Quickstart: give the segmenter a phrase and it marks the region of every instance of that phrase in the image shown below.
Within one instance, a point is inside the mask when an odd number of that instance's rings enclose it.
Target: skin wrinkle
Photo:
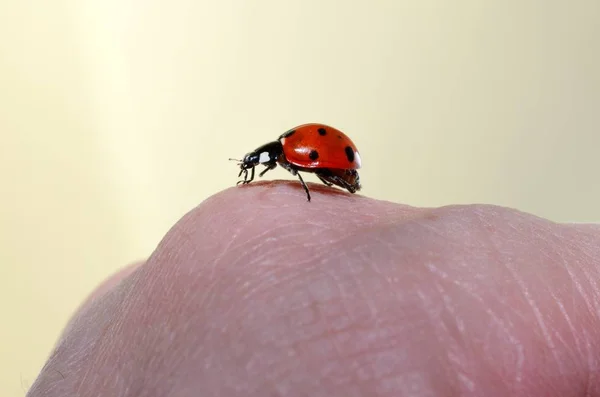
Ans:
[[[338,335],[342,335],[346,334],[351,327],[348,323],[345,328],[337,327],[337,329],[332,329],[332,328],[327,321],[325,327],[326,336],[327,340],[332,346],[335,353],[334,359],[329,359],[330,365],[334,363],[335,366],[340,366],[340,361],[343,361],[344,356],[347,359],[351,359],[351,357],[345,356],[344,350],[339,340]],[[345,308],[346,312],[345,315],[351,318],[351,311],[349,311]],[[319,336],[319,340],[323,340],[324,335]],[[345,306],[343,302],[341,306]],[[350,324],[353,320],[349,320]],[[328,375],[330,376],[333,374],[329,373]]]
[[[111,355],[110,346],[107,346],[110,336],[123,331],[122,323],[109,317],[99,337],[93,346],[92,351],[96,353],[95,361],[98,365],[94,366],[88,366],[81,375],[81,379],[75,386],[78,394],[80,393],[84,394],[84,388],[88,377],[92,377],[92,384],[98,384],[98,371],[94,369],[101,367],[104,363],[109,364]],[[133,307],[138,299],[134,294],[128,294],[126,288],[122,301],[115,302],[114,309],[118,312],[122,313]],[[137,279],[135,276],[130,279],[129,287],[133,288]],[[117,368],[122,368],[124,365],[117,365]],[[114,389],[118,389],[118,385],[115,385]],[[113,378],[118,380],[120,378]]]
[[[284,249],[288,241],[295,242],[295,245],[306,245],[305,241],[311,245],[318,245],[315,243],[309,243],[314,240],[321,241],[321,235],[326,236],[332,234],[332,229],[327,227],[314,225],[308,228],[306,224],[299,223],[295,225],[286,223],[285,225],[277,225],[254,235],[249,237],[249,239],[244,239],[244,246],[236,250],[245,250],[243,254],[263,251],[264,254],[270,254],[270,248],[276,248],[280,244]],[[275,235],[271,239],[270,244],[266,247],[266,236]]]
[[[546,243],[539,251],[546,259],[546,263],[551,263],[556,262],[565,264],[564,253],[558,251],[554,248],[559,241],[555,236],[554,241],[550,241],[551,237],[538,236],[539,241]],[[562,295],[569,295],[573,298],[573,288],[567,288],[573,286],[566,284],[559,290],[552,286],[551,280],[540,277],[539,282],[544,285],[549,294],[554,297],[552,290],[554,289],[564,294]],[[568,269],[564,266],[560,270],[560,279],[563,280],[565,275],[570,276]],[[570,280],[574,280],[571,276]]]
[[[142,285],[150,290],[159,289],[164,283],[156,284],[160,281],[163,280],[165,276],[173,275],[173,267],[168,268],[152,266],[152,260],[161,261],[163,255],[175,260],[180,255],[185,245],[179,247],[176,240],[171,241],[168,237],[164,242],[164,250],[160,252],[159,256],[153,255],[149,261],[150,266],[145,266],[144,268],[146,276]],[[175,246],[175,251],[168,248],[171,244]],[[173,289],[171,288],[166,290],[167,296]],[[153,273],[156,274],[156,277],[148,277],[148,275]],[[149,312],[149,316],[153,316],[153,312]],[[142,320],[142,324],[147,321]],[[147,365],[153,364],[151,362]],[[171,285],[167,283],[166,285]],[[141,366],[145,367],[146,365]]]
[[[431,321],[437,323],[440,330],[437,337],[447,346],[446,351],[447,358],[452,364],[458,384],[462,385],[462,389],[472,392],[476,390],[476,386],[468,374],[470,369],[465,367],[465,363],[468,362],[467,358],[468,349],[461,354],[466,344],[464,338],[465,325],[459,317],[453,307],[452,301],[449,297],[449,295],[439,281],[433,280],[432,285],[441,299],[439,312],[430,316]],[[445,282],[448,280],[448,275],[441,271],[435,266],[431,264],[426,264],[426,267]],[[450,313],[450,318],[446,318],[441,314],[446,311]]]
[[[541,317],[541,313],[535,302],[532,302],[532,298],[526,292],[522,292],[525,294],[525,301],[529,304],[531,309],[534,311],[534,315],[537,325],[541,328],[546,344],[550,341],[549,348],[550,346],[550,351],[556,363],[560,365],[560,359],[555,350],[556,348],[552,340],[549,332]],[[525,361],[523,350],[523,344],[519,342],[518,338],[511,338],[519,350],[517,372],[515,375],[515,379],[517,384],[521,383],[523,378],[523,369]],[[521,288],[523,288],[523,284],[517,280],[517,282]],[[563,372],[563,369],[559,367],[559,371]]]
[[[322,340],[322,336],[320,335],[317,336],[316,335],[314,340],[317,341],[317,342]],[[306,348],[306,344],[307,340],[302,340],[302,344],[305,346],[304,351]],[[285,316],[285,314],[283,313],[281,313],[281,316]],[[293,317],[293,315],[289,317]],[[296,308],[295,310],[297,310]],[[300,351],[302,351],[301,349]]]
[[[562,367],[563,359],[559,359],[556,354],[556,347],[552,343],[551,351],[554,357],[556,362]],[[541,313],[539,309],[536,310],[537,306],[536,305],[533,309],[535,312],[537,322],[541,320],[543,323],[543,318],[541,318]],[[552,342],[550,332],[547,326],[544,331],[545,331],[545,335],[546,343],[550,339],[551,344]],[[514,275],[516,275],[516,270],[512,270],[511,266],[507,266],[507,269]],[[561,333],[554,333],[555,337],[562,338]],[[520,284],[522,286],[525,284],[521,281]],[[548,256],[545,258],[553,258]],[[542,284],[546,284],[543,281]],[[520,279],[516,281],[519,282]],[[531,300],[528,301],[531,303]],[[549,290],[548,288],[545,289]],[[572,349],[567,349],[570,350]]]
[[[354,277],[354,283],[357,287],[357,289],[360,293],[360,295],[364,301],[367,305],[369,310],[369,318],[366,320],[372,323],[374,327],[379,326],[379,322],[378,317],[379,311],[372,300],[370,299],[369,295],[363,285],[360,278],[355,274],[351,276]],[[376,274],[380,275],[381,271],[372,265],[373,262],[367,262],[375,272]]]
[[[576,275],[575,269],[572,268],[576,265],[579,265],[579,270],[585,274],[584,281],[591,283],[593,288],[589,288],[591,294],[599,295],[596,291],[599,291],[598,286],[594,281],[597,277],[587,273],[585,266],[581,266],[581,260],[568,260],[564,255],[562,263],[572,283],[575,287],[582,298],[585,304],[591,312],[595,312],[595,316],[600,316],[600,299],[596,296],[589,297],[582,285],[582,283]],[[569,253],[568,259],[572,259],[575,255],[576,245],[567,238],[562,241],[566,241],[565,247],[564,249]],[[584,255],[584,259],[587,259],[591,262],[597,262],[599,258],[595,258],[587,249],[583,249],[581,251]],[[591,244],[587,243],[584,248],[587,248]],[[575,264],[572,267],[571,263]]]
[[[243,247],[250,244],[248,243],[241,243],[238,241],[238,237],[241,231],[249,224],[254,221],[254,218],[246,218],[242,225],[237,227],[233,229],[231,237],[227,242],[225,246],[221,250],[212,261],[210,275],[208,276],[211,280],[215,278],[216,268],[219,264],[223,262],[223,259],[231,249],[232,245],[237,244]]]
[[[560,310],[568,326],[569,331],[571,332],[571,336],[575,345],[576,350],[579,355],[583,356],[584,352],[583,352],[579,338],[576,337],[577,331],[567,311],[564,306],[559,297],[552,293],[551,294]],[[571,347],[570,343],[567,342],[561,335],[557,333],[557,336],[561,342],[564,348],[570,349]]]
[[[587,306],[596,316],[596,317],[600,317],[600,287],[599,283],[595,281],[595,277],[599,277],[597,274],[593,274],[588,270],[582,267],[581,271],[585,274],[585,278],[588,283],[593,288],[590,288],[592,297],[588,297],[588,294],[582,293]]]
[[[312,272],[314,267],[313,263],[309,260],[304,260],[307,266],[288,269],[289,268],[272,267],[261,269],[261,271],[257,273],[253,273],[254,277],[246,279],[243,285],[243,293],[242,297],[244,300],[255,299],[263,292],[281,285],[283,286],[292,281],[304,277]],[[252,285],[251,288],[246,287],[246,283],[248,286]]]
[[[583,328],[578,332],[575,327],[572,320],[559,297],[555,297],[555,300],[560,309],[563,316],[569,327],[575,345],[578,353],[583,356],[587,357],[587,369],[588,375],[585,388],[585,395],[591,395],[589,389],[590,387],[592,374],[596,372],[597,365],[595,360],[591,354],[589,334]],[[560,255],[564,268],[568,275],[572,285],[574,285],[583,304],[588,308],[590,314],[594,313],[594,309],[589,303],[595,301],[588,298],[581,283],[578,278],[574,269],[572,268],[571,263],[581,265],[581,261],[569,261],[568,259],[574,256],[575,244],[568,242],[564,245],[568,255]],[[586,257],[593,260],[593,257],[586,252]],[[577,295],[572,296],[572,301],[575,301]],[[582,344],[585,345],[585,350],[582,348]],[[578,334],[583,335],[583,337],[578,337]],[[566,347],[570,346],[565,342]],[[578,266],[583,270],[584,267]],[[573,306],[577,304],[573,302]]]
[[[541,331],[553,357],[561,375],[564,375],[565,369],[557,353],[555,344],[549,328],[544,319],[544,317],[538,305],[532,296],[525,282],[521,278],[516,271],[515,271],[508,265],[507,268],[512,275],[515,281],[519,286],[522,293],[533,313],[535,317],[537,324]]]
[[[389,244],[386,246],[393,248],[391,249],[395,249],[397,252],[397,248],[393,245],[389,245]],[[381,238],[376,238],[374,239],[382,241]],[[365,244],[361,246],[358,247],[361,247],[367,245],[369,245],[367,244],[369,243]],[[434,323],[432,328],[435,328],[435,324]],[[379,273],[381,273],[380,269],[378,272]],[[381,244],[385,246],[387,245]]]
[[[340,328],[335,329],[330,326],[330,322],[328,322],[327,330],[337,353],[338,357],[348,360],[352,360],[355,356],[360,356],[366,353],[360,351],[353,354],[344,353],[344,350],[337,341],[336,334],[340,334]],[[344,293],[339,281],[329,272],[330,277],[334,280],[336,286],[337,286],[342,297],[341,301],[346,316],[350,318],[350,323],[356,323],[356,320],[352,321],[352,310],[345,302],[344,297],[348,297],[348,295]],[[369,308],[370,317],[364,320],[368,321],[374,318],[372,305],[368,303],[367,304]],[[370,300],[363,290],[363,298],[367,303]],[[353,278],[354,283],[360,285],[360,279]],[[372,350],[370,354],[378,354]],[[360,373],[358,378],[361,378]]]
[[[275,362],[269,364],[265,371],[262,371],[264,378],[257,386],[255,390],[258,391],[262,389],[265,390],[272,390],[271,395],[278,396],[283,396],[291,388],[288,386],[290,377],[294,377],[294,373],[293,369],[280,366]],[[315,386],[318,386],[319,381],[315,379]],[[264,359],[260,358],[261,362]]]
[[[522,371],[523,373],[524,358],[523,345],[519,342],[518,338],[514,337],[505,327],[504,322],[494,315],[495,323],[501,326],[506,334],[511,340],[513,344],[518,350],[518,360],[514,378],[517,385],[521,383],[523,378]],[[489,220],[490,216],[483,216],[481,211],[475,211],[476,214],[480,222],[484,223],[488,227],[494,224]],[[513,278],[518,278],[515,271],[512,271],[511,267],[507,264],[505,267],[511,274]],[[494,245],[501,252],[500,248],[491,237],[488,241]],[[545,333],[547,341],[550,338],[547,329]],[[523,284],[517,279],[517,281],[522,289],[523,288]],[[509,227],[511,227],[518,233],[512,224],[509,223]],[[493,217],[499,215],[496,211],[492,216]],[[492,314],[492,312],[488,310],[488,314]],[[531,300],[528,300],[529,304],[531,305]],[[484,303],[481,299],[480,302]],[[538,318],[538,324],[539,322],[539,316]]]
[[[298,317],[297,312],[301,306],[309,307],[309,311],[314,310],[313,304],[306,306],[306,302],[312,302],[306,298],[308,291],[302,289],[301,285],[293,279],[290,284],[285,286],[289,292],[287,298],[272,299],[273,291],[267,291],[260,297],[252,301],[246,301],[247,308],[243,312],[252,312],[254,307],[262,307],[263,303],[271,302],[268,312],[263,310],[262,316],[269,316],[273,327],[266,330],[259,328],[251,324],[245,326],[249,332],[256,332],[259,334],[254,335],[258,343],[273,345],[279,348],[286,349],[293,348],[295,343],[304,342],[323,333],[319,330],[319,323],[314,320],[305,325],[302,329],[300,334],[296,335],[296,327],[294,327],[293,319]],[[246,316],[240,316],[241,320],[245,322]]]
[[[98,342],[102,340],[102,335],[106,334],[108,330],[108,324],[100,329],[100,339],[92,338],[93,334],[80,336],[83,334],[89,334],[87,326],[93,318],[109,318],[104,315],[108,312],[104,310],[95,311],[91,310],[100,302],[96,301],[92,301],[88,307],[82,311],[79,320],[75,320],[71,331],[76,335],[66,336],[63,341],[56,349],[53,355],[57,362],[64,354],[64,348],[76,348],[81,345],[76,351],[84,354],[71,355],[63,364],[64,371],[68,376],[63,384],[66,389],[69,385],[73,385],[73,380],[77,379],[79,372],[79,368],[75,365],[78,358],[82,359],[90,356],[94,351],[103,354],[104,352],[99,346]],[[124,295],[117,290],[113,290],[104,295],[102,299],[120,298]],[[75,344],[70,341],[74,342],[77,337],[84,343]],[[127,281],[124,281],[121,285],[131,284],[131,278]],[[78,385],[83,384],[83,380],[79,380]],[[82,375],[84,379],[86,375],[84,371]],[[116,303],[116,299],[111,300]],[[53,360],[48,362],[52,364]],[[88,318],[86,322],[86,314]],[[72,386],[77,388],[77,385]]]
[[[338,359],[330,362],[330,369],[332,364],[336,368],[345,367],[347,371],[343,371],[345,380],[341,380],[335,383],[342,384],[349,381],[352,377],[348,375],[353,372],[357,373],[359,379],[366,381],[376,380],[375,373],[371,372],[361,374],[361,370],[369,367],[371,361],[375,360],[383,354],[393,354],[389,347],[373,348],[368,349],[368,351],[360,351],[350,354],[343,349],[336,341],[339,335],[345,335],[347,331],[338,331],[333,333],[329,333],[327,337],[328,340],[333,340],[333,342],[336,347],[336,352]],[[330,371],[323,374],[330,377],[334,374]],[[366,362],[361,365],[361,359]],[[369,357],[375,357],[374,359],[368,360]],[[396,353],[395,356],[399,357]],[[320,337],[317,342],[321,339]]]
[[[243,262],[250,266],[262,258],[260,256],[252,255],[255,251],[259,251],[262,246],[251,241],[242,240],[241,242],[236,239],[239,233],[232,238],[223,251],[218,254],[217,258],[208,265],[210,268],[210,276],[207,278],[211,281],[207,288],[203,291],[199,306],[212,306],[214,298],[216,297],[215,290],[220,284],[221,280],[215,276],[220,263],[231,263],[235,268]],[[236,256],[235,254],[238,251],[245,252],[248,254]],[[236,280],[236,283],[246,283],[241,277]],[[243,273],[244,276],[250,276],[246,273]],[[264,238],[264,233],[259,236]],[[257,283],[256,288],[261,284]],[[247,258],[252,258],[249,262]],[[261,269],[261,267],[256,268]]]
[[[200,292],[203,296],[200,300],[199,306],[202,307],[204,304],[211,305],[215,295],[214,290],[219,284],[219,280],[215,278],[216,270],[220,263],[224,262],[224,259],[230,257],[232,252],[239,250],[244,251],[252,250],[261,248],[259,244],[254,245],[252,240],[245,241],[238,238],[242,232],[246,230],[247,226],[256,220],[259,215],[252,213],[254,216],[246,219],[242,226],[234,227],[233,237],[229,237],[224,247],[219,249],[216,257],[210,266],[210,274],[208,278],[211,282],[207,288]],[[194,216],[198,215],[202,216],[206,215],[210,217],[212,208],[210,209],[193,213],[184,224],[184,229],[190,227],[193,231],[194,225],[198,223]],[[211,207],[213,207],[209,204],[216,203],[213,199],[205,204]],[[234,265],[243,260],[245,256],[240,256],[238,261]],[[268,231],[260,234],[257,238],[264,236]]]
[[[562,263],[571,283],[575,288],[579,296],[583,301],[589,311],[590,314],[600,315],[600,308],[597,302],[598,301],[597,296],[590,296],[583,284],[586,283],[593,288],[586,288],[591,290],[591,295],[597,295],[595,286],[587,281],[591,275],[586,273],[583,266],[575,261],[572,261],[578,265],[578,269],[571,265],[570,258],[563,257]],[[581,277],[581,280],[577,273],[577,269],[587,277]],[[574,256],[574,253],[569,251],[570,257]]]
[[[338,355],[339,353],[339,348],[338,350]],[[339,285],[339,283],[336,284]],[[359,354],[360,354],[360,353],[359,352]]]
[[[512,342],[512,344],[519,352],[515,377],[515,381],[518,385],[522,378],[523,355],[522,346],[518,341],[506,327],[504,320],[500,320],[490,309],[487,309],[487,314],[490,315],[494,322],[503,329],[504,333],[508,336]],[[482,307],[486,307],[482,298],[474,292],[471,288],[464,285],[462,281],[454,280],[453,283],[461,287],[462,290],[470,295],[480,302]],[[451,279],[448,275],[435,266],[429,263],[428,268],[435,274],[445,279]],[[484,227],[489,227],[493,224],[489,220],[484,218],[476,211],[476,214]]]
[[[585,396],[593,396],[600,392],[600,386],[596,386],[596,388],[592,389],[592,384],[599,384],[593,382],[598,376],[598,358],[594,353],[594,349],[591,342],[593,340],[590,336],[588,332],[584,329],[582,333],[586,346],[587,350],[587,356],[588,375],[586,379],[585,390]]]
[[[497,326],[508,338],[510,340],[511,344],[517,351],[517,364],[515,370],[515,381],[518,385],[522,379],[522,371],[524,359],[524,355],[522,343],[518,339],[510,330],[505,319],[501,319],[499,314],[496,314],[492,308],[487,307],[485,300],[471,288],[467,288],[460,281],[455,280],[436,266],[430,263],[429,262],[426,266],[434,275],[442,278],[443,280],[448,281],[461,288],[461,291],[467,294],[469,298],[479,303],[485,312],[490,318],[491,322]],[[490,328],[488,332],[492,332]]]
[[[440,328],[441,330],[439,319],[444,308],[440,304],[435,302],[429,288],[426,290],[419,290],[417,293],[421,301],[428,320],[428,328],[430,328],[434,339],[428,343],[433,344],[435,341],[436,346],[440,351],[440,356],[435,358],[439,366],[445,369],[445,382],[452,392],[447,391],[448,395],[460,395],[460,385],[454,380],[456,379],[454,370],[447,360],[447,354],[446,349],[443,344],[445,338],[440,336]]]
[[[471,392],[475,390],[474,382],[469,377],[470,368],[466,368],[464,364],[468,362],[468,353],[471,353],[467,343],[465,343],[464,337],[465,325],[463,320],[454,308],[454,304],[452,299],[439,282],[432,283],[436,288],[442,297],[445,308],[450,314],[450,321],[442,322],[442,324],[449,334],[451,333],[455,335],[452,339],[455,343],[449,344],[448,352],[448,356],[454,367],[457,372],[457,376],[461,384],[467,388]],[[448,329],[447,322],[451,326],[457,328],[454,330]]]
[[[327,271],[324,266],[321,271],[324,275],[328,276],[333,282],[334,286],[339,294],[339,302],[342,309],[340,314],[336,313],[335,320],[329,319],[327,331],[332,335],[348,327],[352,324],[357,322],[356,316],[353,309],[348,306],[347,300],[352,298],[352,295],[347,292],[347,288],[344,287],[344,283],[340,278],[336,276],[334,272]],[[341,354],[341,350],[339,350],[339,346],[335,344],[336,348],[338,348],[338,354]],[[357,280],[353,278],[353,282],[357,283]],[[330,300],[330,308],[332,302]]]

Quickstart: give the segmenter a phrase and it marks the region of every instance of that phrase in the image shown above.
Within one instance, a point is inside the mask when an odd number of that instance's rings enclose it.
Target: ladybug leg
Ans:
[[[253,181],[253,180],[255,176],[255,167],[252,167],[251,170],[251,175],[249,179],[245,178],[245,179],[244,183],[247,184]]]
[[[335,178],[337,183],[336,184],[341,187],[345,189],[351,193],[355,193],[357,189],[356,188],[356,187],[351,184],[340,178]]]
[[[247,170],[242,168],[239,173],[238,176],[238,178],[241,177],[242,174],[245,173],[244,178],[244,180],[241,180],[236,183],[236,185],[238,185],[248,178],[247,177],[248,172]]]
[[[361,189],[359,177],[357,172],[353,171],[342,171],[323,169],[315,174],[325,183],[329,183],[345,189],[351,193],[355,193],[357,191]]]
[[[270,163],[272,164],[267,164],[265,169],[259,174],[259,177],[261,177],[267,172],[277,167],[277,163]]]
[[[292,166],[288,163],[283,162],[279,164],[289,172],[293,175],[298,177],[302,186],[305,191],[307,195],[307,199],[310,203],[311,199],[311,196],[308,187],[304,181],[301,175],[296,168]]]
[[[236,186],[237,185],[241,183],[243,184],[247,184],[253,181],[255,174],[255,167],[252,167],[251,169],[250,178],[248,178],[248,170],[246,169],[242,169],[239,174],[238,176],[239,178],[242,174],[243,172],[244,176],[244,179],[237,182]]]
[[[333,186],[333,183],[330,182],[325,179],[319,175],[317,173],[317,177],[326,185],[330,187]]]
[[[296,175],[297,175],[301,183],[301,184],[305,191],[307,195],[307,199],[310,203],[311,200],[311,196],[308,187],[305,183],[300,173],[296,171]]]

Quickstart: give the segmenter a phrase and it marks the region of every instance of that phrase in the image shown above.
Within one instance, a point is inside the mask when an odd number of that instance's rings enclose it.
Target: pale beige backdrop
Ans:
[[[555,1],[337,0],[213,0],[93,0],[0,1],[0,396],[21,396],[34,379],[67,319],[80,302],[100,281],[121,266],[148,255],[176,219],[210,195],[235,184],[237,171],[228,158],[239,156],[297,124],[319,120],[348,132],[360,149],[364,167],[361,174],[365,195],[416,205],[435,206],[456,203],[486,202],[514,207],[559,221],[600,221],[600,2],[596,0]],[[290,178],[280,168],[269,178]]]

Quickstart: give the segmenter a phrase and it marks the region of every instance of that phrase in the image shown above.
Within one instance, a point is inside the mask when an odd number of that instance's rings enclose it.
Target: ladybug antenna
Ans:
[[[230,161],[242,162],[242,160],[237,159],[229,158]]]

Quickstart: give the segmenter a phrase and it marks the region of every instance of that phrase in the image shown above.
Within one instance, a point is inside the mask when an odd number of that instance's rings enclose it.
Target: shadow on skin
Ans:
[[[254,181],[248,184],[241,184],[237,186],[238,188],[249,189],[256,187],[261,187],[269,189],[284,186],[299,190],[306,200],[306,194],[299,181],[289,180],[264,180],[260,181]],[[323,184],[312,182],[306,182],[312,196],[313,192],[325,195],[344,196],[348,197],[352,196],[361,197],[365,197],[357,193],[352,194],[345,190],[338,187],[329,187]]]

